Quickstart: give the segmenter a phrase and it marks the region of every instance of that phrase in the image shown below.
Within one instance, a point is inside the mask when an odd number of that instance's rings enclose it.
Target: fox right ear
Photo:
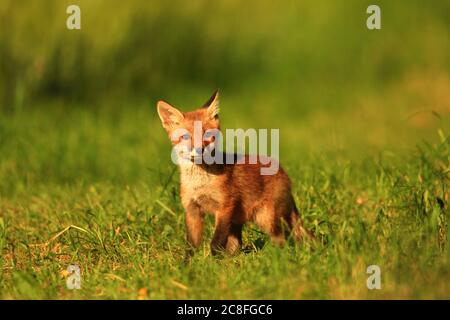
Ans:
[[[158,114],[161,120],[163,127],[168,131],[174,128],[175,126],[180,124],[184,118],[184,115],[177,109],[166,102],[161,100],[157,102],[157,108]]]
[[[219,109],[219,92],[220,91],[216,90],[209,99],[203,106],[203,108],[207,108],[207,110],[208,114],[211,119],[218,119],[220,107]]]

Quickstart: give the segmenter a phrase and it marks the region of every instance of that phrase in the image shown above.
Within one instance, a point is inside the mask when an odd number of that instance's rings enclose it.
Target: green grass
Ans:
[[[339,299],[346,298],[450,298],[449,206],[450,152],[450,2],[396,1],[378,0],[382,13],[382,30],[370,31],[365,26],[367,7],[372,1],[259,1],[217,0],[212,7],[210,1],[79,1],[82,13],[82,30],[67,31],[65,8],[72,1],[27,1],[1,0],[0,13],[0,299],[207,298]],[[273,247],[267,237],[251,224],[244,231],[244,251],[236,256],[217,260],[208,253],[213,227],[212,217],[208,218],[204,245],[190,261],[185,261],[185,231],[176,168],[170,161],[170,144],[156,114],[156,101],[162,98],[186,110],[205,101],[218,86],[221,90],[221,119],[223,128],[280,128],[280,161],[292,179],[295,199],[306,225],[316,232],[320,244],[313,251],[307,246]],[[67,290],[65,269],[72,263],[81,266],[82,290]],[[366,289],[366,267],[373,264],[381,266],[382,290]]]
[[[207,220],[205,244],[190,262],[185,260],[184,219],[178,193],[178,177],[169,155],[170,147],[152,104],[139,103],[131,113],[125,107],[89,109],[76,105],[61,112],[57,103],[36,109],[2,116],[0,123],[1,138],[0,193],[1,298],[90,298],[148,298],[152,299],[199,298],[265,298],[284,299],[323,298],[449,298],[450,269],[449,240],[449,159],[448,118],[435,116],[426,112],[413,116],[400,108],[392,109],[388,103],[378,109],[376,118],[359,125],[361,106],[339,111],[320,111],[302,116],[281,112],[271,117],[274,127],[281,122],[281,161],[293,180],[295,198],[308,227],[315,231],[321,243],[315,250],[302,246],[273,247],[267,237],[250,224],[244,231],[244,253],[219,260],[210,255],[208,243],[213,229],[212,217]],[[255,117],[237,111],[248,99],[223,93],[223,125],[230,128],[232,123],[260,127],[269,122],[265,116]],[[71,264],[78,264],[82,270],[82,290],[67,290],[63,271]],[[366,289],[366,266],[378,264],[382,271],[382,291]]]

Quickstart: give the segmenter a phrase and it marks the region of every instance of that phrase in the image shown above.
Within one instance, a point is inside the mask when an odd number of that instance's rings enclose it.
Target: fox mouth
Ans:
[[[203,159],[203,155],[204,151],[203,148],[198,148],[196,149],[192,149],[188,156],[192,162],[196,162]]]
[[[184,161],[186,161],[194,163],[198,162],[203,160],[203,156],[202,154],[198,155],[184,154],[183,153],[179,155],[179,159],[180,158]]]
[[[190,156],[189,157],[190,161],[194,163],[199,160],[202,160],[203,158],[203,156],[201,155],[192,155]]]

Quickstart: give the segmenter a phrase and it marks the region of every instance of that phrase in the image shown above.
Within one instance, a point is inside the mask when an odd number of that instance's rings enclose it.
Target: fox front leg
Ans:
[[[229,234],[227,240],[226,249],[227,253],[233,255],[239,252],[240,249],[242,245],[242,232],[243,224],[233,223],[231,225]]]
[[[204,214],[201,210],[199,206],[191,202],[186,208],[186,222],[187,236],[187,240],[191,248],[198,248],[202,242],[204,219]]]
[[[231,216],[229,212],[220,212],[216,213],[215,220],[215,230],[211,244],[211,251],[213,255],[218,255],[216,254],[222,253],[227,250],[227,244],[230,234],[232,228]]]

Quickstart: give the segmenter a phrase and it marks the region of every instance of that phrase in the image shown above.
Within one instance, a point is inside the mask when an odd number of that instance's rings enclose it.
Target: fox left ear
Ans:
[[[175,126],[180,124],[183,121],[184,117],[183,113],[168,103],[162,100],[160,100],[157,104],[157,108],[158,114],[161,120],[163,127],[168,131],[172,130]]]
[[[207,112],[210,118],[213,119],[218,119],[220,107],[219,109],[219,92],[220,91],[216,90],[206,103],[203,106],[203,108],[207,108]]]

